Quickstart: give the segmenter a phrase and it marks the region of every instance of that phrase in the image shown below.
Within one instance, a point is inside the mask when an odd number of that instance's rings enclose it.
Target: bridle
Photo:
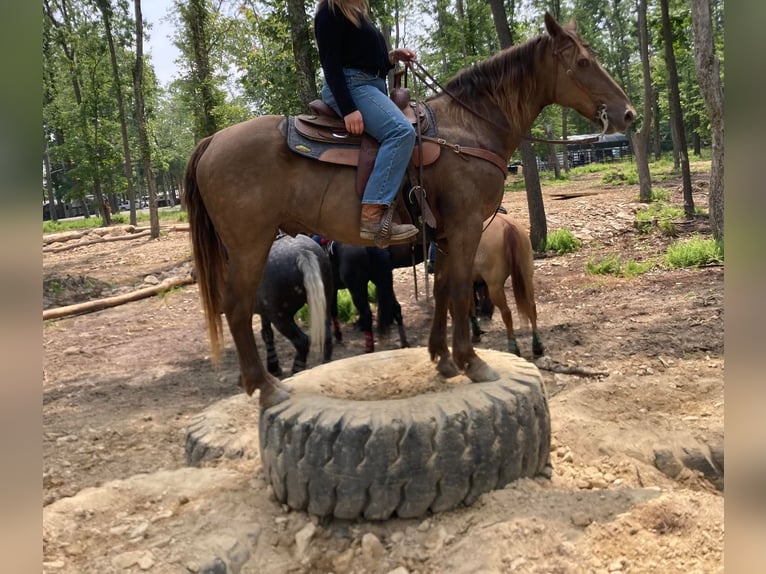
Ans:
[[[452,92],[442,85],[417,61],[405,61],[405,71],[410,68],[414,77],[421,80],[424,84],[432,88],[436,87],[472,114],[506,133],[512,133],[509,127],[499,125],[469,104],[461,100]],[[576,141],[540,138],[522,135],[522,139],[533,142],[566,145],[574,143],[581,144],[592,143],[598,141],[601,135],[605,135],[609,127],[609,120],[605,104],[601,103],[596,107],[595,121],[602,124],[602,130],[599,135],[581,139]],[[566,71],[567,76],[586,94],[590,94],[589,90],[578,80],[572,68],[564,58],[563,53],[566,49],[576,47],[573,39],[571,44],[562,49],[557,47],[553,47],[553,55],[558,60],[554,80],[554,102],[558,83],[559,67],[563,67]]]

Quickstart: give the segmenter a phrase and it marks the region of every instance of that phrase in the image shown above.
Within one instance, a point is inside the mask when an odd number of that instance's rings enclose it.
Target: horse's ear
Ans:
[[[568,23],[566,27],[574,32],[577,32],[577,25],[575,20],[573,16]]]
[[[549,35],[553,38],[558,37],[561,33],[561,27],[558,23],[547,10],[544,16],[544,21],[546,29]]]

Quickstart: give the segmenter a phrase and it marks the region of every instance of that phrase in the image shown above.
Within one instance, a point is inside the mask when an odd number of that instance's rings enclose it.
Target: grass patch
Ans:
[[[599,261],[591,259],[586,264],[586,268],[587,272],[593,275],[609,275],[617,277],[633,277],[645,273],[653,268],[655,265],[652,261],[643,262],[639,262],[632,260],[623,261],[621,257],[615,255],[610,255]]]
[[[337,294],[338,320],[342,323],[349,323],[355,321],[358,315],[358,311],[354,305],[349,291],[346,289],[339,289]],[[296,314],[296,319],[306,322],[309,320],[309,314],[308,305],[304,305]],[[375,286],[371,281],[368,285],[368,301],[373,304],[377,299],[377,295]]]
[[[103,223],[103,219],[99,216],[92,216],[89,218],[75,219],[57,222],[49,221],[43,221],[43,234],[67,231],[80,230],[101,227]],[[171,223],[183,223],[188,222],[188,213],[179,206],[169,208],[158,208],[158,217],[160,221]],[[123,212],[111,215],[112,224],[125,224],[129,223],[129,215]],[[136,214],[137,223],[148,223],[150,220],[150,214],[141,212]]]
[[[93,217],[74,220],[61,221],[57,222],[51,221],[43,221],[43,233],[52,233],[101,227],[103,223],[102,218],[97,216],[91,216]]]
[[[546,239],[545,251],[554,251],[559,255],[575,251],[583,244],[580,240],[576,238],[572,232],[567,229],[559,229],[561,230],[556,230],[549,234]]]
[[[676,236],[677,230],[673,220],[684,219],[685,216],[683,208],[671,205],[664,202],[656,202],[636,212],[636,216],[635,225],[639,233],[650,233],[656,227],[660,229],[663,234],[670,236]]]
[[[618,167],[612,168],[607,171],[602,175],[601,180],[602,184],[631,185],[638,184],[639,182],[637,169],[635,164],[623,164]]]
[[[679,268],[698,267],[709,264],[722,263],[724,259],[724,254],[723,243],[711,238],[705,238],[698,236],[694,236],[669,246],[665,256],[665,263],[672,268]]]

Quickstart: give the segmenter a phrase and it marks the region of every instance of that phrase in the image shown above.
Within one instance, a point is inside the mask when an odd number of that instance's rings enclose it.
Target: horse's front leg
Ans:
[[[474,382],[487,382],[499,379],[499,375],[489,365],[476,355],[471,341],[470,322],[469,318],[473,300],[473,288],[472,273],[473,261],[478,243],[478,238],[473,241],[469,238],[452,246],[449,257],[450,283],[449,287],[450,301],[449,307],[452,315],[453,325],[453,359],[458,368],[464,370],[466,375]]]
[[[259,406],[264,410],[289,398],[288,388],[266,370],[259,356],[252,326],[252,317],[254,312],[256,293],[268,254],[268,243],[265,253],[253,263],[254,254],[250,252],[243,254],[230,252],[226,284],[223,300],[223,310],[238,353],[241,376],[241,385],[248,395],[252,395],[256,389],[260,390]]]
[[[453,360],[447,345],[447,315],[449,304],[449,293],[450,271],[447,259],[444,255],[447,251],[445,243],[440,242],[436,257],[436,268],[433,291],[434,299],[434,311],[428,346],[432,362],[438,358],[437,371],[447,379],[456,376],[461,373]]]

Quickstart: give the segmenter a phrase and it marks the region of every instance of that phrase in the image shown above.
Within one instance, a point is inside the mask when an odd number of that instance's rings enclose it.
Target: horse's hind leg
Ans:
[[[534,357],[542,357],[545,353],[545,349],[538,332],[537,327],[537,319],[536,306],[533,300],[531,307],[530,317],[529,317],[532,329],[532,345]]]
[[[274,333],[270,321],[262,315],[261,318],[261,335],[266,348],[267,360],[267,368],[270,373],[278,377],[281,377],[283,373],[280,365],[274,342]]]
[[[292,370],[293,374],[302,371],[306,369],[308,355],[310,348],[310,339],[300,328],[291,317],[290,317],[275,323],[280,333],[290,340],[295,349],[295,353]]]
[[[508,305],[503,283],[499,284],[494,284],[489,286],[489,293],[492,303],[499,309],[506,328],[507,348],[508,352],[520,356],[519,348],[515,336],[513,324],[512,312]]]
[[[260,390],[259,406],[264,410],[289,398],[288,388],[275,377],[266,371],[259,357],[252,325],[252,321],[258,285],[267,259],[270,244],[265,243],[261,254],[254,254],[251,250],[243,254],[238,252],[230,252],[227,278],[223,301],[223,309],[238,353],[241,376],[241,384],[248,395],[252,395],[256,389]]]

